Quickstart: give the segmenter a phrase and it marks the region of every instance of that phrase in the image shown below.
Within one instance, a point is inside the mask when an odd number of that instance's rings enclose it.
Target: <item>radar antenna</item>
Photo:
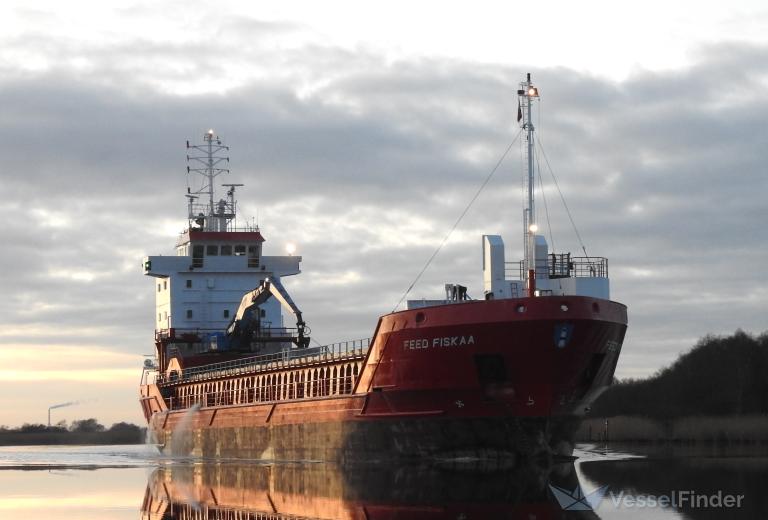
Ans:
[[[238,183],[225,183],[221,185],[230,189],[227,190],[227,205],[231,208],[233,216],[234,223],[234,227],[237,228],[236,220],[237,206],[237,202],[235,196],[235,192],[236,188],[244,186],[244,184]]]

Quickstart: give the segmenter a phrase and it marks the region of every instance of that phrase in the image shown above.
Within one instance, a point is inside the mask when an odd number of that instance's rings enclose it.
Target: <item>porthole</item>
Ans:
[[[415,317],[415,319],[416,323],[420,323],[424,322],[426,318],[425,313],[421,312],[418,312]]]
[[[561,311],[566,312],[569,310],[569,306],[565,303],[561,303],[560,308]]]
[[[592,305],[592,311],[596,313],[598,313],[600,312],[600,308],[598,303],[597,302],[593,302]]]
[[[516,307],[516,311],[519,313],[523,313],[526,312],[526,306],[524,305],[519,305]]]

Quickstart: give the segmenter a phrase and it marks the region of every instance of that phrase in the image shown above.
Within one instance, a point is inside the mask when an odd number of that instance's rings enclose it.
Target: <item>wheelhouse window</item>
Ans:
[[[248,267],[259,267],[259,250],[258,246],[248,246]]]
[[[221,246],[221,250],[220,252],[221,256],[231,256],[232,254],[232,245],[223,245]]]
[[[219,250],[219,246],[217,245],[207,245],[206,250],[206,255],[209,256],[218,256]]]
[[[203,267],[204,259],[203,261],[204,253],[205,249],[203,245],[193,245],[193,259],[192,263],[193,267]]]
[[[246,246],[244,245],[235,245],[234,248],[234,254],[238,256],[244,256],[246,252]]]

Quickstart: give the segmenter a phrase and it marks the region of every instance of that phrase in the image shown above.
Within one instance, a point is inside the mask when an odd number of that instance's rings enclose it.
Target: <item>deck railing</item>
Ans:
[[[603,257],[572,257],[566,254],[551,254],[544,258],[536,258],[536,271],[540,273],[546,271],[548,278],[567,278],[608,277],[608,259]],[[514,262],[505,262],[505,273],[507,279],[527,280],[527,275],[524,271],[524,260]]]
[[[200,341],[213,335],[219,335],[223,333],[222,328],[185,328],[171,327],[173,328],[155,329],[155,340],[158,341],[166,339],[178,339],[186,342],[190,340]],[[258,343],[260,339],[266,341],[280,339],[289,342],[298,335],[298,329],[295,327],[262,327],[260,330],[261,335],[253,339],[253,342]]]
[[[264,403],[307,398],[347,395],[352,393],[357,376],[350,374],[333,377],[327,377],[311,380],[281,382],[277,380],[258,386],[244,386],[216,391],[206,391],[192,392],[187,395],[175,396],[165,399],[170,410],[188,409],[196,406],[203,408],[258,403]]]
[[[253,372],[258,372],[299,365],[310,365],[332,361],[362,358],[370,347],[370,337],[303,349],[292,349],[270,354],[249,357],[183,369],[179,372],[173,372],[169,375],[165,374],[158,374],[156,382],[162,384],[205,380]]]

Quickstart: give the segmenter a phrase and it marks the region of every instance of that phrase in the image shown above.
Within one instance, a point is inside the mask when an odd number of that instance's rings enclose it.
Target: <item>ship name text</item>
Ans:
[[[404,350],[414,350],[432,348],[462,346],[476,344],[473,335],[468,336],[460,336],[438,337],[430,339],[425,338],[421,339],[412,339],[403,341],[403,346]]]

